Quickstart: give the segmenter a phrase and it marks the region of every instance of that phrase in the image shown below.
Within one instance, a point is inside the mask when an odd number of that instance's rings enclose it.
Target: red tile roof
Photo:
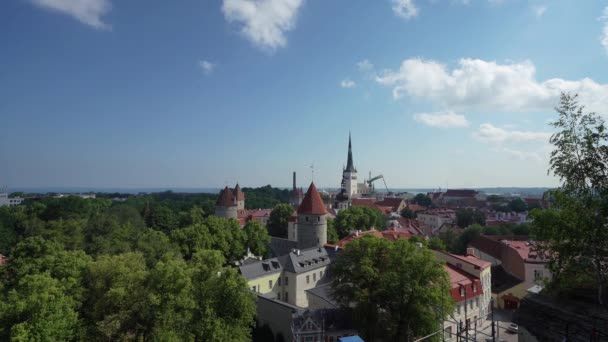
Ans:
[[[235,196],[237,201],[244,201],[245,199],[245,195],[241,190],[241,189],[238,183],[237,184],[234,190],[234,196]]]
[[[376,202],[375,204],[379,206],[385,206],[391,207],[393,211],[397,211],[399,207],[404,202],[404,198],[399,198],[392,197],[388,198],[385,198],[381,201]]]
[[[216,203],[216,206],[225,206],[223,207],[230,206],[235,206],[237,205],[235,201],[234,196],[231,190],[226,186],[221,192]]]
[[[465,255],[467,256],[462,255],[447,253],[442,252],[438,251],[438,253],[441,253],[446,254],[450,256],[478,267],[482,269],[484,269],[488,267],[491,267],[491,263],[477,257],[470,255]]]
[[[373,206],[375,202],[375,199],[371,198],[355,198],[353,199],[352,200],[352,206]]]
[[[315,215],[323,215],[327,214],[325,206],[320,195],[315,186],[313,181],[310,186],[305,196],[297,210],[298,214]]]
[[[479,279],[449,264],[445,264],[444,267],[445,270],[448,274],[450,281],[451,288],[450,293],[455,302],[459,302],[473,298],[483,293],[483,289],[481,283]],[[465,292],[463,296],[461,296],[460,291],[461,286],[464,286]]]

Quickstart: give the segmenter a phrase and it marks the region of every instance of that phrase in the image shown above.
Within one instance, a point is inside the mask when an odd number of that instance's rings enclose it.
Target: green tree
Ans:
[[[170,238],[164,233],[150,228],[145,228],[139,235],[135,244],[135,250],[143,253],[146,263],[149,268],[153,268],[156,263],[166,255],[181,255],[179,247],[176,243],[172,242]]]
[[[197,305],[197,309],[194,314],[194,320],[191,328],[196,336],[196,340],[205,341],[251,341],[251,329],[253,325],[256,310],[255,297],[249,290],[246,280],[233,268],[227,268],[220,266],[225,262],[220,253],[216,251],[203,250],[196,253],[190,262],[193,268],[194,295]]]
[[[335,243],[340,240],[336,229],[334,219],[330,218],[327,218],[327,241],[330,243]]]
[[[412,200],[412,203],[417,204],[424,207],[428,207],[432,205],[432,199],[427,195],[422,193],[418,193]]]
[[[402,217],[409,219],[415,219],[416,217],[416,213],[413,212],[410,208],[406,207],[400,213]]]
[[[459,235],[455,248],[455,253],[460,254],[465,254],[469,243],[480,235],[483,231],[483,227],[478,224],[473,224],[465,229],[464,232]]]
[[[267,247],[270,242],[270,236],[268,235],[268,231],[264,225],[259,222],[255,221],[249,221],[245,226],[243,230],[247,238],[246,245],[250,250],[253,254],[260,256],[269,256],[268,252]]]
[[[146,266],[142,253],[125,253],[113,256],[102,255],[97,260],[90,264],[88,271],[88,305],[85,306],[92,340],[96,336],[102,336],[107,340],[118,340],[133,339],[144,336],[146,328],[142,323],[146,321],[147,296],[146,283],[149,272]]]
[[[468,209],[460,209],[456,211],[456,224],[460,227],[465,228],[473,224],[485,225],[485,214],[480,211],[467,208]]]
[[[428,243],[428,247],[433,250],[444,251],[444,253],[447,249],[447,247],[443,240],[438,237],[433,237],[429,239]]]
[[[608,272],[608,232],[608,134],[602,117],[593,112],[585,114],[583,106],[579,106],[576,95],[562,94],[559,106],[555,108],[559,116],[552,125],[558,131],[551,136],[550,141],[554,148],[551,154],[549,172],[559,177],[562,182],[561,186],[550,194],[554,202],[549,210],[532,210],[533,232],[540,242],[538,247],[541,253],[550,253],[550,268],[553,274],[552,285],[557,286],[574,281],[577,270],[584,269],[594,277],[594,283],[586,285],[597,288],[597,301],[601,304],[605,303],[605,290]]]
[[[424,336],[437,330],[437,323],[445,317],[436,317],[440,312],[451,312],[452,304],[450,300],[448,276],[441,263],[435,257],[431,250],[417,247],[406,240],[400,239],[391,241],[367,235],[362,238],[353,240],[338,257],[332,268],[333,278],[333,296],[341,306],[352,309],[359,328],[366,341],[386,340],[391,341],[409,341],[415,336]]]
[[[460,236],[461,234],[452,229],[447,229],[449,230],[439,233],[438,238],[443,242],[446,247],[447,251],[451,253],[459,253],[460,248],[459,243]]]
[[[76,339],[79,325],[79,317],[74,308],[74,301],[65,294],[59,281],[53,278],[47,273],[28,275],[22,278],[14,289],[10,290],[5,301],[0,302],[0,339],[6,341],[68,341]]]
[[[339,238],[343,238],[348,235],[351,231],[358,230],[368,230],[373,227],[380,230],[384,228],[385,224],[385,220],[380,211],[369,207],[361,207],[357,206],[346,209],[339,212],[335,220],[334,224],[338,233]]]
[[[515,198],[509,202],[508,206],[511,211],[520,212],[524,212],[528,210],[527,204],[520,198]]]
[[[287,238],[287,233],[288,221],[290,217],[294,214],[294,209],[291,205],[287,204],[278,204],[274,208],[270,214],[269,219],[267,225],[269,233],[271,236],[283,238]]]
[[[151,207],[146,224],[148,227],[168,233],[174,229],[178,227],[178,218],[172,210],[168,207],[162,204],[155,204],[151,206]]]
[[[194,295],[194,285],[192,282],[192,270],[182,258],[177,259],[169,259],[165,261],[159,261],[150,273],[148,284],[148,311],[150,316],[152,329],[152,335],[159,340],[166,338],[170,340],[179,340],[183,341],[194,340],[194,333],[192,328],[194,313],[197,308],[197,304]]]

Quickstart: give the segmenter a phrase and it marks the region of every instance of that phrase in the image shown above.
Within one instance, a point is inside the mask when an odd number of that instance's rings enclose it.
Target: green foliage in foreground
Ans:
[[[173,205],[154,203],[149,211],[134,206],[135,202],[113,203],[106,199],[83,199],[75,197],[49,199],[12,208],[0,208],[0,236],[9,236],[9,240],[0,247],[11,263],[0,267],[0,341],[129,341],[153,340],[166,341],[249,341],[255,313],[255,296],[251,294],[245,281],[233,268],[226,266],[233,260],[242,257],[249,246],[255,253],[264,254],[268,235],[260,223],[252,223],[242,230],[236,221],[207,215],[203,208],[195,206],[178,213],[172,212]],[[145,215],[150,215],[148,227]],[[159,205],[164,207],[153,214]],[[168,220],[162,215],[174,217]]]
[[[365,341],[407,341],[416,336],[423,336],[437,330],[437,323],[444,318],[436,316],[443,312],[452,312],[452,299],[444,294],[449,292],[449,280],[441,262],[436,259],[432,251],[425,247],[421,248],[406,240],[402,239],[391,241],[367,235],[360,239],[356,239],[348,244],[332,268],[334,296],[341,306],[352,309]]]

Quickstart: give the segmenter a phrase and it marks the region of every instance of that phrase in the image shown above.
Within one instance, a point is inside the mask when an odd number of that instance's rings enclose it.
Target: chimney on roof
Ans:
[[[474,257],[476,256],[474,250],[474,248],[468,247],[466,250],[466,256],[474,256]]]

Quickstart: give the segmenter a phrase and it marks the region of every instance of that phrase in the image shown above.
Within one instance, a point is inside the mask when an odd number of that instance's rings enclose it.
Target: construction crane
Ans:
[[[373,187],[373,182],[381,178],[385,186],[387,194],[389,194],[390,193],[384,178],[382,174],[381,174],[374,177],[369,177],[371,178],[367,180],[368,185],[372,191],[373,193],[374,185]]]

